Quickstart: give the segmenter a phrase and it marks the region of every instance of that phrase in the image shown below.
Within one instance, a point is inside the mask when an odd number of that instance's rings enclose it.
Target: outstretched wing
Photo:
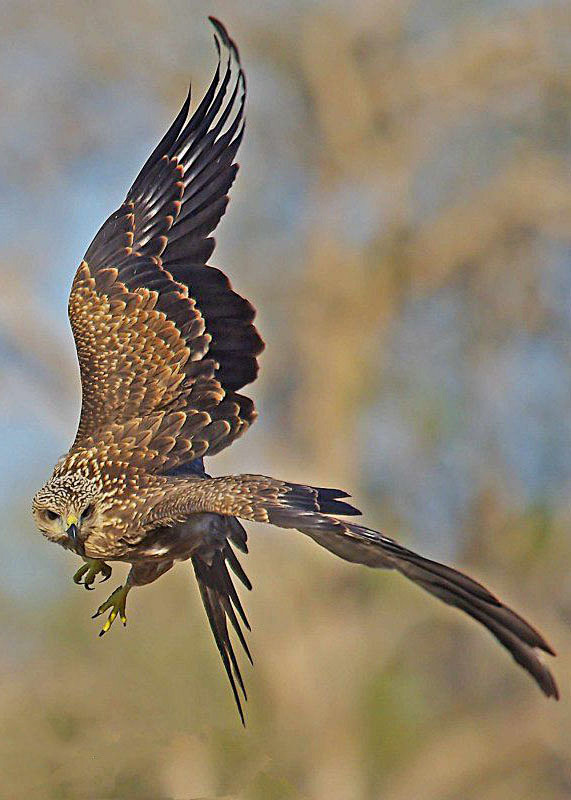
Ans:
[[[263,343],[253,324],[254,306],[233,291],[224,273],[205,264],[215,246],[210,235],[223,215],[238,167],[234,161],[244,130],[245,79],[236,47],[221,24],[212,18],[219,59],[217,69],[205,96],[188,121],[190,94],[169,130],[144,165],[121,207],[102,225],[75,276],[69,302],[69,315],[76,343],[82,383],[82,409],[76,441],[77,446],[113,426],[116,431],[127,422],[158,413],[195,416],[198,411],[217,420],[219,433],[208,448],[209,456],[227,446],[250,425],[256,416],[252,401],[237,392],[255,378]]]
[[[559,694],[555,679],[539,654],[539,650],[554,656],[554,651],[539,632],[483,586],[468,576],[452,568],[426,558],[404,547],[394,540],[372,529],[329,515],[352,515],[360,513],[345,501],[346,492],[295,484],[259,475],[233,475],[201,480],[173,479],[170,489],[163,487],[147,520],[154,526],[182,519],[195,511],[217,513],[299,530],[336,555],[351,562],[398,571],[428,592],[450,605],[457,607],[487,628],[533,678],[546,695],[558,698]]]

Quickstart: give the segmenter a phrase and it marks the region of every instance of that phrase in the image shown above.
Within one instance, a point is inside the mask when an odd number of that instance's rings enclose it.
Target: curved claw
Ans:
[[[86,563],[81,566],[73,576],[73,581],[80,586],[82,582],[81,579],[89,569],[90,564]]]
[[[74,582],[79,585],[83,585],[86,590],[92,590],[97,575],[101,573],[103,577],[101,582],[108,580],[112,573],[112,568],[103,561],[96,559],[86,559],[84,563],[77,571],[73,577]]]

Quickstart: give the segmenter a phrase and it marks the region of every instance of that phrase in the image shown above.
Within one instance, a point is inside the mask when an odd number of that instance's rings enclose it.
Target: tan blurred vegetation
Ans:
[[[340,563],[294,535],[251,527],[247,569],[256,589],[247,599],[255,670],[248,674],[247,730],[240,727],[189,571],[185,565],[131,599],[129,628],[99,640],[88,616],[102,598],[71,586],[75,562],[34,536],[28,514],[29,495],[49,465],[34,463],[5,523],[8,536],[31,540],[14,557],[46,559],[63,593],[0,594],[2,633],[0,716],[0,794],[5,797],[88,798],[171,798],[230,797],[250,799],[517,800],[571,797],[571,709],[568,680],[571,671],[569,502],[520,505],[517,477],[493,462],[453,550],[454,558],[536,623],[559,652],[554,667],[563,694],[560,704],[547,701],[484,630],[398,579]],[[239,44],[250,81],[249,123],[235,199],[219,230],[215,259],[261,310],[260,327],[268,345],[255,395],[263,416],[247,438],[208,466],[213,471],[254,471],[351,489],[370,523],[431,552],[385,493],[375,494],[361,458],[362,422],[383,390],[392,328],[409,305],[446,287],[463,286],[480,322],[467,347],[468,369],[475,372],[506,331],[551,334],[553,321],[542,294],[542,241],[571,244],[571,185],[569,137],[571,98],[571,11],[565,3],[518,7],[479,3],[428,37],[409,33],[423,8],[446,9],[446,3],[362,2],[351,9],[343,4],[284,3],[256,11],[252,4],[219,2],[207,10],[222,18]],[[204,87],[213,61],[202,4],[111,3],[5,4],[3,37],[8,55],[22,30],[38,41],[68,42],[62,56],[68,80],[47,95],[0,77],[2,104],[49,115],[49,137],[38,150],[23,149],[15,132],[3,138],[7,175],[18,175],[34,221],[34,195],[58,184],[67,161],[104,149],[121,126],[76,103],[83,86],[143,85],[157,100],[147,136],[162,131],[180,101],[191,69]],[[12,356],[1,361],[0,400],[4,409],[15,401],[65,447],[75,421],[78,387],[71,345],[44,293],[51,246],[25,234],[3,251],[0,329]],[[271,165],[281,159],[293,161],[305,178],[305,225],[280,239],[279,218],[269,234],[255,197],[279,191]],[[455,174],[436,205],[415,201],[419,183],[441,177],[427,168],[454,129],[474,138],[473,172]],[[414,435],[427,450],[441,433],[426,397],[400,397]],[[514,133],[496,158],[493,138],[478,139],[480,120],[493,117]],[[349,235],[353,196],[370,198],[371,219],[362,237]],[[123,169],[113,188],[118,200],[127,185]],[[65,264],[68,286],[74,264]]]

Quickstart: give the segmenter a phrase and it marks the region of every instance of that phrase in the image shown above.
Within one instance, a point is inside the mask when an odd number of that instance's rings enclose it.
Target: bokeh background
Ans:
[[[571,5],[537,0],[294,0],[265,3],[138,0],[112,3],[1,0],[0,69],[0,503],[0,795],[12,798],[172,798],[225,797],[252,799],[514,800],[571,798],[571,578]],[[89,595],[71,583],[77,560],[45,542],[33,529],[29,500],[73,437],[79,408],[79,383],[65,306],[75,266],[103,219],[119,204],[138,169],[181,105],[190,77],[198,99],[216,64],[207,13],[219,15],[239,43],[249,82],[248,123],[239,172],[213,260],[259,308],[259,326],[267,343],[260,380],[251,389],[262,415],[246,437],[207,466],[212,472],[254,471],[351,490],[369,523],[434,557],[453,561],[489,585],[540,627],[559,653],[554,665],[563,695],[560,704],[548,701],[482,628],[393,575],[344,564],[294,533],[250,526],[251,553],[245,562],[256,588],[247,598],[256,671],[245,670],[250,695],[246,731],[241,729],[188,565],[130,596],[130,624],[100,640],[90,614],[124,573],[119,565],[110,583]]]

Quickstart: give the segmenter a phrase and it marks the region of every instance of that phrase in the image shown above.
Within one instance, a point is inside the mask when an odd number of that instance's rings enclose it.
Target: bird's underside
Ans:
[[[214,455],[243,433],[256,418],[255,406],[240,390],[255,379],[263,343],[253,323],[253,305],[233,291],[225,274],[207,264],[215,245],[210,235],[224,213],[237,168],[235,159],[244,129],[245,80],[236,47],[221,24],[213,19],[219,60],[215,75],[201,103],[187,121],[191,96],[144,166],[119,209],[103,224],[78,269],[72,287],[68,308],[81,371],[82,407],[77,436],[68,454],[58,462],[51,478],[33,499],[36,524],[48,538],[81,555],[85,562],[73,579],[91,589],[96,576],[110,577],[108,561],[119,560],[132,564],[126,585],[117,589],[95,615],[110,611],[103,633],[118,615],[124,622],[126,598],[131,588],[155,581],[177,561],[191,560],[208,618],[241,715],[240,691],[245,690],[229,632],[229,623],[250,658],[242,626],[249,626],[230,573],[248,589],[252,587],[234,551],[247,552],[246,533],[239,519],[297,529],[343,560],[398,571],[449,605],[456,606],[489,629],[548,696],[559,696],[555,682],[539,652],[554,653],[540,634],[481,585],[460,572],[424,558],[372,529],[338,518],[361,513],[346,502],[346,492],[297,484],[257,475],[210,477],[204,471],[203,457]]]

